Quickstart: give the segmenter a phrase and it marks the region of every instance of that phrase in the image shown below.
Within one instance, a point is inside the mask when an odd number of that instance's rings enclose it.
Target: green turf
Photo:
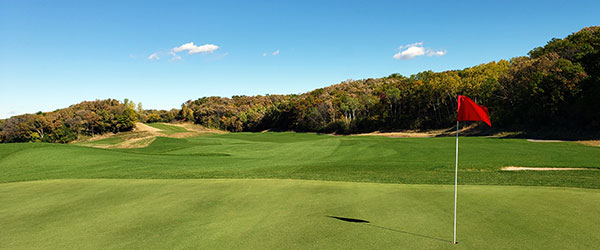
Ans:
[[[75,145],[39,143],[0,144],[0,248],[5,249],[276,249],[592,249],[600,243],[600,170],[600,149],[571,142],[537,143],[524,140],[477,137],[460,138],[459,245],[451,245],[453,192],[455,139],[451,137],[431,138],[402,138],[335,136],[300,133],[232,133],[184,138],[159,137],[146,148],[122,149],[106,149]],[[550,167],[583,167],[591,170],[543,172],[508,172],[499,170],[504,166]],[[98,142],[112,146],[125,136],[136,138],[143,135],[125,133]],[[345,222],[328,216],[366,220],[371,223]]]
[[[0,182],[71,178],[242,178],[278,178],[390,183],[452,184],[454,175],[454,152],[455,141],[454,137],[428,138],[400,138],[337,136],[297,133],[231,133],[220,135],[210,135],[188,138],[157,138],[149,147],[133,149],[103,149],[72,145],[37,143],[13,144],[0,144]],[[573,167],[600,168],[600,148],[586,146],[572,142],[554,143],[540,143],[517,139],[503,139],[479,137],[461,137],[460,148],[460,184],[528,185],[600,188],[600,170],[581,171],[526,172],[513,172],[499,171],[502,166],[551,167]]]
[[[453,186],[357,183],[292,180],[52,180],[0,184],[0,226],[0,247],[6,249],[223,249],[594,249],[600,241],[600,190],[567,188],[487,186],[461,186],[459,192],[458,246],[451,245],[452,231]],[[371,223],[353,223],[327,217],[332,216],[366,220]]]
[[[159,132],[167,135],[172,134],[185,132],[189,132],[189,131],[182,127],[164,124],[165,123],[148,123],[149,126],[156,128],[160,130]]]

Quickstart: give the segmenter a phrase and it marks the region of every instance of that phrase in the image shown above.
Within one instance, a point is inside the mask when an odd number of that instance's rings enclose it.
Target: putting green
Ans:
[[[458,246],[451,245],[452,234],[453,186],[422,185],[259,179],[249,180],[192,180],[66,179],[0,184],[0,247],[7,249],[49,248],[56,249],[162,249],[185,248],[221,249],[503,249],[591,249],[600,245],[600,189],[506,186],[459,186],[459,201]],[[366,220],[370,223],[348,222],[326,216]]]

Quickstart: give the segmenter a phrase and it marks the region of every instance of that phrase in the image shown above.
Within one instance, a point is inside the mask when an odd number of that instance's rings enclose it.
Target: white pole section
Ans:
[[[455,170],[455,180],[454,199],[454,227],[453,240],[453,244],[456,244],[456,219],[457,199],[457,186],[458,166],[458,156],[459,142],[458,135],[459,125],[459,121],[457,121],[456,141],[456,151]]]

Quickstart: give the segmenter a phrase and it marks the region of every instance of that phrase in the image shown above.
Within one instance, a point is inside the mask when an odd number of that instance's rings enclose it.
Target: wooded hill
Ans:
[[[156,122],[191,121],[208,127],[234,131],[290,130],[335,133],[353,133],[379,130],[428,129],[448,128],[454,125],[456,117],[456,96],[462,94],[489,108],[492,123],[495,127],[508,130],[555,129],[591,131],[600,129],[600,27],[595,26],[585,28],[562,39],[552,39],[544,46],[533,49],[525,56],[483,64],[461,70],[439,72],[425,71],[408,77],[397,74],[375,79],[351,80],[302,94],[257,96],[205,97],[183,103],[181,109],[165,110],[145,110],[129,101],[101,100],[83,103],[52,112],[16,116],[0,121],[0,137],[3,142],[37,141],[66,142],[73,140],[80,134],[87,135],[132,130],[135,121]]]

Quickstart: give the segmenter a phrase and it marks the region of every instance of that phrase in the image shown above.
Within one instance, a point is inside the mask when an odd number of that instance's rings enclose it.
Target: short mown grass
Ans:
[[[453,186],[357,183],[290,180],[85,180],[57,180],[0,184],[0,224],[2,228],[0,235],[0,248],[13,249],[51,248],[56,249],[595,249],[600,241],[600,190],[563,188],[487,186],[460,186],[459,198],[457,245],[452,245]],[[351,223],[331,217],[363,220],[370,223]]]
[[[458,245],[452,245],[452,227],[455,137],[401,138],[338,136],[298,133],[231,133],[182,138],[157,137],[148,147],[125,149],[94,148],[75,144],[24,143],[0,145],[0,249],[355,249],[593,249],[600,245],[600,186],[600,148],[570,142],[540,143],[523,140],[479,137],[461,137],[458,206]],[[578,167],[591,169],[579,171],[501,171],[503,166],[546,167]],[[116,139],[110,139],[100,143],[118,143]]]
[[[159,129],[160,131],[158,132],[168,135],[178,133],[189,132],[191,132],[182,127],[171,125],[170,125],[163,123],[149,123],[146,125]]]
[[[429,138],[401,138],[337,136],[295,133],[233,133],[185,138],[171,138],[159,137],[147,147],[134,149],[103,149],[69,145],[39,143],[11,144],[0,144],[0,182],[71,178],[251,178],[305,179],[365,182],[427,184],[452,184],[454,176],[455,139],[451,137]],[[600,148],[568,142],[550,143],[529,142],[522,139],[504,139],[480,137],[460,137],[460,184],[559,186],[593,188],[600,188]],[[545,167],[575,167],[597,169],[586,171],[548,171],[544,172],[522,171],[518,172],[500,171],[503,166]]]

